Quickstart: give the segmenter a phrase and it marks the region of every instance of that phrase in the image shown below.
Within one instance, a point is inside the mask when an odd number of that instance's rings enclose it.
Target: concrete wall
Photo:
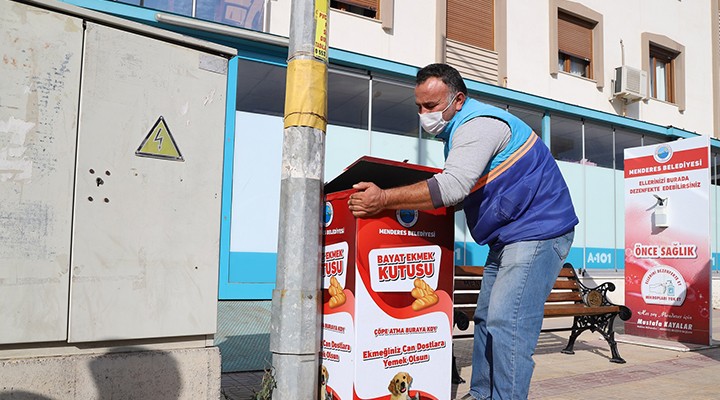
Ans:
[[[352,13],[331,9],[329,15],[329,43],[330,47],[411,65],[420,66],[435,62],[437,41],[436,36],[440,27],[436,11],[436,0],[394,0],[394,10],[391,29],[383,29],[381,20],[364,17]],[[268,9],[269,17],[268,32],[283,36],[289,36],[291,0],[271,0]]]

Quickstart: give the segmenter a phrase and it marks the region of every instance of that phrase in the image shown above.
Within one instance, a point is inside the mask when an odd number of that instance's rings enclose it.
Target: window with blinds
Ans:
[[[673,103],[675,102],[674,77],[675,76],[674,67],[674,61],[679,54],[651,43],[649,47],[649,72],[651,97],[661,100]]]
[[[592,66],[593,54],[593,30],[596,23],[582,19],[568,13],[558,10],[558,69],[567,73],[593,79],[593,70]]]
[[[343,1],[330,0],[330,7],[340,10],[349,12],[371,18],[379,18],[379,0],[341,0]]]
[[[472,1],[458,0],[447,0],[447,38],[453,40],[488,50],[495,50],[494,35],[494,0],[476,0]]]

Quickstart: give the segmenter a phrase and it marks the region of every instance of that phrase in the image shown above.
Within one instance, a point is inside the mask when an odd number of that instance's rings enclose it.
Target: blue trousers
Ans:
[[[521,242],[491,248],[485,268],[476,311],[474,315],[474,345],[470,394],[477,399],[512,400],[527,399],[534,366],[533,356],[542,325],[545,301],[550,293],[570,249],[574,236],[574,230],[553,239]]]

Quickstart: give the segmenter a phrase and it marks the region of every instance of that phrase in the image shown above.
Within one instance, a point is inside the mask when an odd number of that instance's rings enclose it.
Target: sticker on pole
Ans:
[[[315,11],[314,16],[316,31],[315,30],[314,53],[314,57],[326,63],[328,60],[327,27],[328,23],[328,0],[315,0]]]
[[[167,124],[161,115],[135,153],[136,156],[163,159],[167,160],[184,161],[179,149],[176,144]]]

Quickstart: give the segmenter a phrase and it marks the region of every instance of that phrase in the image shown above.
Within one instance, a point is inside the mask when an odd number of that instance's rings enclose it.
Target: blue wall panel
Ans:
[[[276,278],[277,253],[233,252],[231,252],[230,257],[229,284],[246,283],[271,283],[274,285]]]
[[[590,269],[616,269],[616,257],[617,251],[613,248],[609,248],[587,247],[585,250],[585,268]]]
[[[270,299],[275,285],[276,276],[277,254],[273,253],[229,252],[229,264],[227,270],[226,278],[221,280],[221,289],[219,295],[219,300],[255,300]]]
[[[221,299],[226,298],[233,298],[239,295],[237,288],[230,288],[228,284],[229,266],[232,195],[233,163],[234,156],[235,138],[237,79],[238,71],[238,57],[233,57],[228,64],[228,79],[226,115],[225,138],[223,160],[223,177],[221,203],[221,221],[219,267],[218,297]]]
[[[583,248],[572,247],[565,262],[572,264],[574,268],[578,269],[583,267],[583,252],[584,254]]]

